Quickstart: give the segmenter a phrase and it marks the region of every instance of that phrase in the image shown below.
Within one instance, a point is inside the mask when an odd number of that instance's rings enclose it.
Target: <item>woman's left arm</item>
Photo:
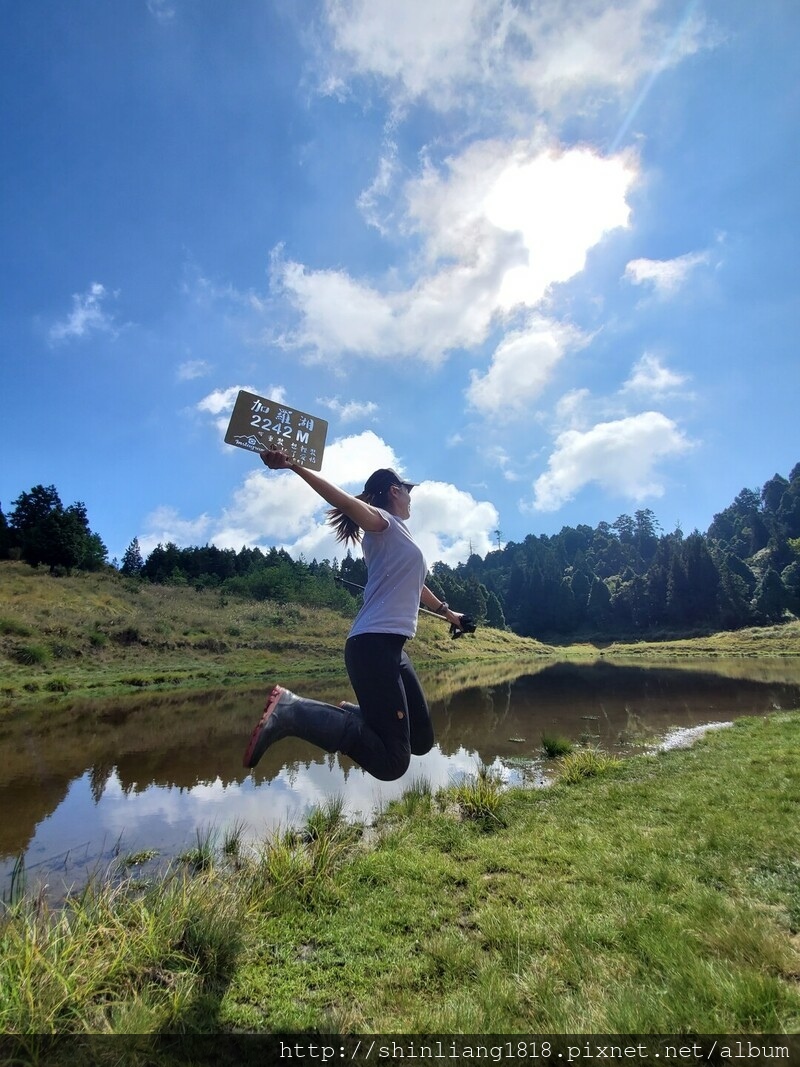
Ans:
[[[461,614],[452,611],[444,600],[443,601],[425,585],[422,590],[421,599],[423,606],[427,608],[435,614],[441,615],[445,619],[452,625],[459,625],[461,618]]]

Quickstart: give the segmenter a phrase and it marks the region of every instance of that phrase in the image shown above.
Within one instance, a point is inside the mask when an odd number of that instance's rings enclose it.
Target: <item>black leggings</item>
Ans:
[[[370,633],[348,638],[345,648],[345,665],[362,714],[347,732],[347,740],[342,750],[376,778],[386,781],[399,779],[408,768],[411,754],[423,755],[433,747],[434,735],[429,709],[421,686],[408,656],[404,650],[405,636],[392,634]]]

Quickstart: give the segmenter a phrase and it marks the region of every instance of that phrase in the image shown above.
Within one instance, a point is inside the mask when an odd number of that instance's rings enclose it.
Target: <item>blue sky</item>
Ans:
[[[411,524],[429,559],[453,563],[504,542],[651,508],[665,530],[704,528],[742,487],[756,487],[800,461],[797,283],[800,7],[792,0],[403,0],[3,0],[0,50],[2,181],[2,507],[37,483],[55,484],[65,504],[81,499],[113,557],[137,535],[145,552],[159,543],[282,546],[311,560],[338,554],[313,494],[292,474],[267,472],[255,456],[222,443],[235,395],[243,388],[329,420],[323,474],[357,492],[376,466],[394,465],[415,481]]]

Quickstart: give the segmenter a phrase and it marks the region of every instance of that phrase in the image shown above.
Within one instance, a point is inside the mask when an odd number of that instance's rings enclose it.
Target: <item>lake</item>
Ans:
[[[530,665],[481,665],[471,685],[454,676],[452,693],[443,674],[421,677],[431,698],[437,745],[426,757],[413,757],[408,773],[396,783],[378,783],[345,757],[325,754],[302,741],[287,738],[269,750],[252,774],[241,768],[242,751],[263,703],[264,691],[221,690],[202,695],[159,694],[113,702],[86,702],[71,708],[37,708],[2,727],[0,779],[0,886],[7,895],[16,858],[23,854],[30,887],[46,884],[53,899],[113,865],[119,857],[147,849],[158,850],[160,862],[197,844],[197,834],[243,822],[250,839],[262,839],[276,829],[300,824],[312,806],[341,795],[349,817],[366,819],[422,777],[436,789],[488,765],[511,784],[543,785],[554,774],[554,763],[541,756],[542,735],[556,735],[624,756],[652,748],[675,730],[800,707],[800,664],[796,660],[629,663],[599,659],[595,663],[539,661]],[[297,685],[305,695],[338,702],[351,696],[345,681]]]

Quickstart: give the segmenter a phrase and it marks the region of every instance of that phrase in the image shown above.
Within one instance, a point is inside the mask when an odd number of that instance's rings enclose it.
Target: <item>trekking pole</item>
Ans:
[[[471,616],[465,613],[460,615],[460,625],[450,624],[450,634],[452,639],[456,639],[466,634],[471,634],[476,631],[477,625]],[[352,582],[336,576],[335,581],[341,584],[346,585],[364,592],[365,587],[357,583]],[[424,613],[441,620],[443,616],[420,605],[418,611]]]

